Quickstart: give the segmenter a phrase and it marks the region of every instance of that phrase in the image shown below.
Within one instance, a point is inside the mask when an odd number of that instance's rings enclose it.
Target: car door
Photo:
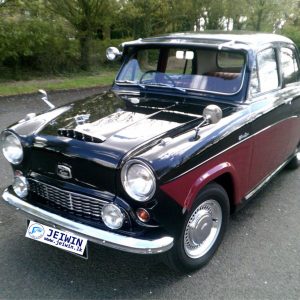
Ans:
[[[290,111],[291,125],[288,132],[289,136],[289,143],[286,149],[286,156],[291,155],[291,151],[294,151],[300,142],[300,82],[299,61],[299,57],[297,51],[293,45],[288,44],[286,45],[282,45],[279,50],[279,54],[281,70],[283,81],[284,89],[283,87],[285,102],[290,105]]]
[[[284,162],[292,151],[291,136],[290,130],[295,127],[294,121],[291,117],[291,110],[290,99],[285,96],[285,90],[282,86],[280,74],[281,70],[278,57],[279,57],[278,49],[274,47],[270,47],[260,51],[257,55],[256,66],[256,70],[254,70],[251,85],[252,89],[251,114],[252,123],[251,128],[253,139],[253,149],[251,161],[251,166],[249,172],[249,189],[250,191],[258,185]]]

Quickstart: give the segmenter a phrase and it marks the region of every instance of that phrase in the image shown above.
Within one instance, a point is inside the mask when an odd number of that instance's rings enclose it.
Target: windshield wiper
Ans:
[[[172,89],[175,89],[184,93],[186,93],[186,89],[179,87],[173,86],[175,85],[171,85],[164,83],[147,83],[147,84],[136,82],[138,81],[126,80],[117,80],[115,81],[117,84],[120,83],[131,84],[136,85],[144,89],[147,87],[164,87]]]
[[[167,84],[163,83],[150,83],[146,84],[143,84],[144,87],[164,87],[168,88],[175,89],[184,93],[186,93],[186,89],[172,85]]]
[[[131,80],[117,80],[114,82],[119,83],[126,83],[135,84],[139,84],[135,81]]]
[[[118,84],[124,84],[122,83],[128,84],[135,85],[140,87],[144,89],[145,87],[145,85],[140,83],[136,81],[128,80],[116,80],[115,82]]]

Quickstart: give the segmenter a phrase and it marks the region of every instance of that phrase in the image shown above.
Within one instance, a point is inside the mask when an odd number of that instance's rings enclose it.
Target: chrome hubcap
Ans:
[[[197,207],[191,216],[187,224],[184,235],[184,248],[185,252],[189,257],[194,258],[198,258],[206,254],[211,248],[215,242],[219,234],[222,223],[222,211],[219,203],[215,200],[207,200]]]

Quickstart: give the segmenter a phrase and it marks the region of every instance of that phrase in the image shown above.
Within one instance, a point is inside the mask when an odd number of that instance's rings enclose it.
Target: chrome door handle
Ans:
[[[285,102],[283,103],[287,104],[291,104],[293,99],[291,98],[289,98],[283,101]]]

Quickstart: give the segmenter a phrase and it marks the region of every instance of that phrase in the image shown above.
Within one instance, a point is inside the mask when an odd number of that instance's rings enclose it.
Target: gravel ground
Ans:
[[[300,201],[299,190],[300,170],[292,171],[283,170],[278,176],[241,211],[232,216],[227,234],[223,243],[213,259],[205,268],[189,275],[181,275],[168,270],[160,261],[159,256],[141,256],[124,253],[95,245],[89,246],[89,260],[84,260],[57,249],[25,238],[26,220],[23,216],[0,201],[0,299],[128,299],[246,299],[300,299]],[[0,131],[29,112],[43,110],[45,106],[35,94],[30,96],[0,98]],[[57,105],[65,103],[99,92],[100,88],[90,90],[53,93],[48,96]],[[10,183],[12,175],[8,163],[0,155],[0,192]]]

